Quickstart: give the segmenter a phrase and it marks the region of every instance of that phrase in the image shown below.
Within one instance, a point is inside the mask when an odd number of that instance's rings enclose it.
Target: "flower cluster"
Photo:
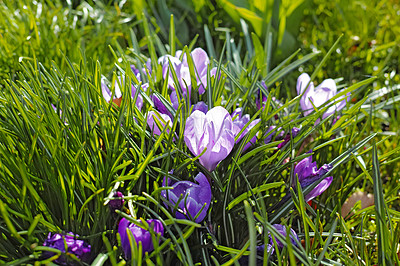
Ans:
[[[55,234],[49,233],[47,239],[44,241],[43,246],[53,248],[61,251],[63,253],[53,262],[63,265],[70,265],[75,264],[73,258],[70,256],[73,255],[78,259],[84,262],[89,262],[91,256],[90,254],[91,250],[91,246],[84,241],[76,239],[80,236],[72,234],[71,232],[67,234],[61,234],[57,233]],[[56,254],[50,251],[43,252],[43,257],[48,258]],[[67,254],[69,254],[69,258],[67,258]]]
[[[312,82],[310,77],[307,73],[303,73],[298,77],[297,84],[296,88],[298,95],[302,95],[300,102],[300,106],[305,116],[309,115],[314,109],[313,105],[318,108],[329,100],[337,94],[336,82],[332,79],[327,79],[325,80],[315,88]],[[345,96],[338,98],[339,102],[333,105],[324,113],[322,117],[323,119],[329,116],[342,109],[350,99],[350,92]]]
[[[200,171],[191,181],[187,180],[176,181],[176,176],[164,177],[160,195],[163,203],[175,218],[191,220],[197,223],[202,223],[209,212],[213,198],[212,189],[213,183],[210,178],[219,164],[227,158],[237,144],[242,143],[242,153],[259,143],[266,144],[273,140],[281,140],[277,147],[277,151],[282,148],[300,132],[300,128],[292,127],[289,132],[273,125],[266,128],[261,128],[261,119],[255,117],[251,118],[238,104],[232,113],[220,106],[209,109],[206,103],[199,101],[192,105],[190,101],[199,97],[192,97],[192,93],[204,94],[208,86],[208,75],[217,76],[216,68],[210,69],[210,61],[206,52],[200,48],[196,48],[190,54],[178,51],[175,56],[167,55],[158,58],[157,63],[162,70],[162,76],[169,91],[165,99],[158,94],[152,94],[149,84],[145,81],[154,73],[148,60],[143,68],[131,67],[136,78],[140,83],[141,93],[138,85],[130,85],[130,94],[136,101],[136,106],[139,111],[146,110],[147,126],[154,135],[160,135],[164,131],[169,134],[173,125],[184,126],[183,138],[187,148],[203,167],[195,167],[196,171]],[[152,252],[155,245],[161,241],[164,235],[164,229],[165,223],[157,219],[139,220],[133,222],[123,217],[118,223],[118,231],[125,258],[129,259],[141,249],[142,255]],[[320,180],[333,167],[327,163],[318,169],[311,155],[295,165],[292,178],[297,178],[303,190],[313,184],[315,188],[304,197],[307,202],[318,196],[329,187],[333,180],[332,176],[326,177],[315,186],[316,182]],[[305,116],[311,113],[314,107],[319,107],[337,94],[335,82],[331,79],[325,80],[315,89],[308,74],[303,74],[298,78],[297,91],[301,96],[300,105]],[[104,98],[108,102],[112,101],[119,106],[121,102],[122,94],[120,87],[125,81],[125,77],[119,77],[112,90],[103,82],[102,89]],[[76,252],[78,259],[83,257],[78,251],[90,253],[90,246],[85,246],[83,241],[75,240],[74,244],[65,236],[57,236],[58,242],[61,238],[68,245],[51,244],[56,248],[64,252],[63,247],[68,247],[68,252]],[[273,254],[276,248],[283,249],[285,244],[278,239],[274,233],[269,232],[270,242],[257,247],[257,252],[263,252],[266,247],[269,254]],[[191,112],[185,121],[178,120],[172,113],[179,108],[179,96],[188,99]],[[278,224],[272,225],[279,234],[285,238],[287,233],[293,246],[297,246],[299,242],[296,232],[292,229],[288,230],[285,226]],[[122,193],[116,192],[109,205],[112,211],[122,208],[124,201]],[[323,114],[324,118],[343,108],[346,103],[345,96]],[[147,111],[143,104],[143,90],[155,104],[152,109]],[[268,98],[260,94],[255,100],[258,108],[264,108]],[[193,64],[195,73],[193,78],[189,65]],[[274,103],[278,106],[283,106],[277,99],[273,98]],[[173,132],[174,136],[173,140],[177,142],[177,134]],[[45,243],[50,247],[50,239]],[[208,216],[208,220],[212,221],[212,216]],[[291,196],[287,194],[283,200]],[[246,136],[252,131],[251,137]],[[246,261],[246,256],[241,261]]]

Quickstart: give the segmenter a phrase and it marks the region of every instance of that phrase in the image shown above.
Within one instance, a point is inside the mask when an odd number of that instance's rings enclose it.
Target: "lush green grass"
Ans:
[[[273,50],[265,32],[251,34],[252,23],[238,20],[218,3],[214,7],[209,1],[197,10],[189,1],[183,6],[163,2],[168,9],[151,1],[145,3],[147,10],[146,17],[139,12],[132,1],[113,4],[97,1],[68,4],[41,2],[40,6],[22,2],[6,1],[1,3],[0,40],[1,91],[0,96],[0,264],[46,263],[41,256],[45,248],[41,246],[49,232],[75,232],[92,245],[93,265],[125,263],[116,232],[119,217],[133,215],[144,219],[155,218],[161,220],[167,229],[156,251],[142,258],[148,264],[216,264],[237,265],[240,258],[249,255],[250,264],[256,261],[255,247],[269,242],[269,231],[276,232],[272,224],[279,223],[292,226],[303,243],[296,248],[289,239],[277,238],[287,246],[263,261],[272,265],[299,264],[391,265],[400,263],[397,254],[400,235],[398,205],[399,167],[398,76],[389,74],[397,69],[398,47],[390,43],[398,38],[397,28],[383,23],[375,30],[376,21],[367,21],[363,34],[357,33],[363,19],[369,19],[364,12],[375,12],[378,19],[387,15],[395,16],[395,8],[378,9],[384,2],[358,9],[361,2],[347,6],[343,3],[301,3],[314,7],[307,10],[300,35],[305,50],[284,55],[279,44],[279,30],[270,30],[275,42]],[[160,67],[155,68],[157,57],[182,48],[186,43],[191,49],[201,45],[213,58],[212,64],[222,70],[221,79],[210,78],[204,95],[192,95],[192,103],[201,99],[210,106],[224,106],[230,113],[239,106],[254,119],[261,118],[260,124],[250,131],[250,135],[265,134],[268,126],[282,127],[288,133],[294,126],[302,129],[280,150],[278,138],[267,144],[260,139],[251,150],[243,152],[244,140],[236,145],[228,157],[212,172],[207,171],[186,147],[183,134],[190,107],[188,99],[182,98],[175,114],[171,133],[164,132],[159,136],[153,134],[146,124],[147,113],[154,105],[149,96],[156,91],[169,102],[167,87]],[[162,180],[173,169],[172,178],[191,181],[200,169],[212,182],[213,201],[205,220],[199,224],[174,218],[160,197]],[[332,116],[316,124],[333,100],[306,117],[300,114],[299,99],[295,94],[295,79],[300,73],[299,69],[306,70],[318,84],[326,77],[334,78],[350,93],[353,100],[340,112],[340,118],[335,122]],[[300,191],[291,177],[295,163],[306,157],[311,149],[319,167],[330,162],[334,168],[324,176],[333,175],[333,183],[322,195],[313,200],[315,208],[310,207],[304,200],[303,194],[309,193],[311,188]],[[141,93],[144,99],[144,108],[139,112],[130,96],[130,83],[138,85],[129,65],[144,64],[149,57],[153,63],[153,72],[148,74],[149,88]],[[111,82],[122,72],[129,77],[122,85],[123,98],[119,107],[105,101],[101,92],[101,81],[105,75]],[[341,207],[349,196],[357,190],[374,193],[375,205],[362,210],[355,206],[355,216],[341,217]],[[104,204],[114,187],[127,196],[123,210],[116,215]],[[206,31],[198,21],[205,22],[204,10],[215,8],[214,12],[228,12],[218,22],[227,27],[218,32],[208,20]],[[255,103],[259,90],[280,100],[282,105],[270,100],[260,112]],[[173,26],[159,10],[187,10]],[[378,51],[372,51],[367,40],[372,33],[376,34]],[[197,40],[179,38],[187,27],[191,36],[200,35]],[[352,35],[360,35],[360,43],[354,53],[351,39]],[[328,12],[334,6],[342,7],[343,13]],[[287,194],[292,196],[282,204],[275,204]],[[141,258],[135,258],[127,263],[140,264]],[[268,20],[260,27],[268,33]],[[311,44],[322,53],[312,53]],[[264,81],[269,89],[264,88],[259,81]]]

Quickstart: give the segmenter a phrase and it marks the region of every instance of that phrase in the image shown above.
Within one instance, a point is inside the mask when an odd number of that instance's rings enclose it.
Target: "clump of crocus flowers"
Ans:
[[[160,57],[157,62],[161,67],[164,80],[169,91],[161,99],[160,94],[145,91],[154,104],[145,116],[151,132],[155,135],[160,135],[163,130],[168,134],[174,124],[184,125],[184,142],[194,157],[198,157],[199,163],[210,172],[214,171],[221,162],[228,157],[234,146],[245,138],[248,133],[260,123],[261,119],[251,119],[249,114],[245,114],[242,108],[237,108],[231,113],[220,105],[209,110],[206,103],[200,101],[192,105],[191,101],[197,97],[191,97],[192,89],[196,89],[199,96],[205,93],[207,87],[208,75],[216,77],[216,68],[210,69],[210,61],[206,52],[200,48],[196,48],[190,54],[178,51],[175,56],[167,55]],[[176,181],[171,178],[164,178],[161,196],[164,204],[173,214],[178,219],[188,219],[200,224],[205,218],[211,205],[212,195],[210,181],[205,174],[198,172],[193,182],[188,180]],[[164,224],[159,220],[155,219],[131,221],[123,217],[119,222],[118,229],[125,258],[129,259],[141,250],[142,255],[152,252],[156,243],[160,241],[164,233]],[[297,87],[297,93],[302,96],[300,100],[300,106],[305,116],[328,101],[338,93],[335,82],[331,79],[325,80],[315,88],[308,75],[304,73],[298,78]],[[295,165],[292,178],[300,183],[302,190],[308,187],[322,178],[333,167],[327,163],[318,169],[311,155]],[[257,138],[264,143],[269,143],[272,139],[283,140],[276,148],[281,149],[293,138],[297,135],[300,129],[294,127],[287,131],[272,125],[248,138],[243,147],[244,152],[257,142]],[[274,233],[270,231],[270,241],[256,248],[258,253],[267,248],[269,254],[273,254],[276,247],[282,249],[285,244],[275,237],[277,232],[285,238],[288,232],[292,245],[297,246],[298,238],[295,231],[279,224],[274,224]],[[149,61],[141,71],[132,66],[132,70],[140,84],[136,85],[129,84],[130,96],[136,99],[136,107],[141,112],[143,105],[143,98],[139,90],[149,90],[149,85],[141,75],[146,74],[152,75],[151,65]],[[110,87],[102,83],[101,87],[103,96],[107,102],[112,101],[120,106],[122,94],[120,86],[125,81],[125,77],[118,77],[118,81],[114,85],[113,93]],[[332,184],[333,176],[325,178],[313,188],[311,192],[305,195],[305,200],[309,201],[323,193]],[[186,121],[174,121],[173,109],[178,110],[180,96],[189,100],[187,111],[192,110]],[[349,97],[344,96],[326,110],[322,119],[342,109]],[[123,195],[115,194],[116,199],[109,204],[112,210],[121,209],[123,202]],[[265,105],[267,97],[259,95],[263,98],[257,100],[256,105],[260,108]],[[195,77],[191,78],[189,66],[191,60],[195,68]],[[277,99],[272,98],[275,104],[282,105]],[[170,104],[167,109],[164,99]],[[177,74],[172,76],[172,70]],[[291,197],[288,193],[285,198]],[[61,238],[65,241],[66,235]],[[196,88],[193,83],[198,83]],[[264,135],[258,134],[264,131]]]
[[[300,106],[303,111],[304,116],[308,115],[314,110],[314,106],[318,108],[329,100],[337,94],[336,82],[332,79],[327,79],[325,80],[315,88],[313,83],[310,77],[307,73],[303,73],[298,77],[296,89],[298,95],[302,95],[300,102]],[[329,107],[322,117],[323,119],[331,115],[345,107],[346,101],[350,101],[350,94],[344,95],[335,101],[340,101]]]
[[[91,246],[83,240],[78,239],[79,236],[70,232],[66,234],[54,233],[49,233],[46,240],[44,241],[43,246],[44,246],[56,249],[62,252],[58,258],[53,261],[60,265],[78,265],[78,262],[70,255],[72,255],[83,262],[89,263],[91,258]],[[49,258],[57,254],[50,251],[43,252],[43,257]]]

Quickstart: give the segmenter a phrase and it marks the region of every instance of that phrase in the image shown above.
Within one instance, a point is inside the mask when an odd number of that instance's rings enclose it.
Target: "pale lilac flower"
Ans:
[[[241,130],[245,127],[245,128],[242,133],[237,140],[236,143],[239,143],[242,138],[256,125],[262,120],[260,119],[256,119],[251,122],[250,123],[246,128],[246,124],[250,121],[250,115],[248,114],[242,115],[242,108],[237,108],[232,114],[231,116],[233,120],[233,132],[235,137],[239,134]],[[243,149],[243,151],[247,150],[248,148],[256,142],[257,138],[256,134],[255,136],[246,143]]]
[[[143,81],[141,74],[139,70],[135,65],[131,65],[131,69],[134,74],[138,80],[139,82]],[[151,75],[152,70],[151,69],[151,62],[149,58],[146,62],[146,63],[142,69],[141,69],[143,74],[146,75],[146,68]]]
[[[298,162],[294,169],[294,176],[298,175],[297,176],[301,186],[303,189],[307,187],[312,184],[326,174],[333,166],[329,164],[325,164],[318,170],[316,162],[312,162],[312,154],[310,156]],[[323,180],[309,193],[305,197],[305,201],[307,202],[313,199],[323,193],[330,185],[334,177],[330,176]]]
[[[120,235],[122,248],[127,259],[131,258],[132,251],[130,245],[130,241],[129,241],[127,229],[131,231],[137,246],[141,241],[142,245],[143,256],[146,252],[150,252],[154,250],[151,234],[149,231],[142,228],[131,222],[125,218],[122,218],[118,226],[118,232]],[[156,219],[145,220],[153,232],[159,236],[163,236],[164,232],[164,228],[162,222]],[[132,244],[135,245],[135,243]]]
[[[210,62],[209,58],[206,52],[201,48],[195,48],[190,54],[192,58],[196,73],[196,78],[198,87],[198,91],[200,95],[204,93],[207,86],[207,69]],[[188,63],[187,61],[186,54],[184,54],[182,58],[182,63],[187,67],[188,67]],[[217,75],[216,74],[217,68],[215,67],[210,70],[210,77]],[[182,50],[178,50],[180,51],[177,51],[175,57],[180,58],[182,54]]]
[[[272,225],[279,233],[279,234],[285,238],[287,233],[286,228],[284,225],[278,224],[274,224]],[[290,229],[290,235],[289,235],[292,245],[297,246],[296,238],[298,242],[299,240],[299,239],[295,231],[291,228]],[[284,243],[283,243],[275,237],[276,245],[277,243],[278,248],[282,249],[284,247]],[[273,248],[274,244],[272,237],[270,237],[270,244]]]
[[[304,73],[298,77],[296,89],[298,95],[303,95],[300,100],[300,106],[304,113],[304,116],[306,116],[314,110],[313,105],[316,107],[319,107],[325,103],[337,94],[337,90],[335,82],[333,79],[327,79],[325,80],[315,88],[308,74]],[[329,110],[324,113],[322,117],[323,119],[340,110],[346,105],[346,101],[350,101],[350,93],[340,98],[335,101],[341,100],[327,109]]]
[[[176,91],[177,90],[175,90],[171,92],[170,97],[171,102],[174,109],[177,110],[179,106],[179,102],[178,97]],[[183,95],[184,97],[187,95]]]
[[[112,92],[103,80],[101,83],[102,92],[103,96],[107,103],[111,101],[112,93]],[[119,86],[115,86],[114,95],[113,101],[121,98],[122,96],[122,94],[120,90]]]
[[[205,115],[203,112],[196,110],[187,118],[184,134],[184,140],[189,149],[195,156],[199,155],[206,149],[203,155],[199,159],[200,162],[207,170],[212,171],[215,169],[219,162],[226,158],[231,151],[235,143],[233,129],[233,123],[231,117],[225,108],[219,106],[211,109]]]
[[[171,186],[174,188],[170,190],[164,190],[161,192],[161,196],[169,200],[173,207],[178,203],[178,207],[174,216],[179,219],[195,218],[196,216],[198,217],[194,220],[198,223],[202,221],[205,217],[210,206],[211,198],[212,196],[211,191],[211,187],[206,176],[200,172],[195,178],[195,180],[198,184],[188,181],[184,181],[174,182],[168,178],[167,181],[164,178],[163,186]]]
[[[153,132],[154,135],[160,135],[161,133],[164,129],[167,124],[168,126],[166,133],[169,133],[170,129],[172,126],[172,120],[169,115],[157,113],[153,111],[149,111],[148,114],[147,119],[147,123],[150,128]],[[158,121],[159,125],[155,122]],[[161,127],[158,126],[160,125]]]
[[[91,256],[90,254],[91,250],[91,246],[84,241],[76,238],[80,236],[74,234],[70,232],[71,233],[65,234],[61,234],[57,233],[55,234],[49,233],[47,239],[44,241],[43,246],[54,248],[60,250],[62,253],[54,262],[60,265],[74,265],[73,260],[68,260],[66,254],[67,253],[75,255],[79,259],[83,262],[89,263]],[[55,255],[55,253],[46,250],[43,254],[44,258],[49,258]]]
[[[122,95],[121,88],[120,90],[119,84],[123,84],[124,80],[124,77],[118,77],[118,81],[115,82],[113,102],[120,106]],[[136,93],[138,93],[138,95],[136,101],[136,105],[139,110],[141,110],[143,105],[143,97],[135,87],[135,86],[131,85],[131,97],[134,98]],[[111,102],[112,92],[109,87],[108,87],[104,81],[101,82],[102,93],[104,98],[107,102]],[[142,89],[143,89],[147,88],[143,84]]]
[[[158,59],[158,63],[162,65],[163,75],[164,79],[166,79],[168,83],[168,87],[173,91],[176,89],[176,85],[174,81],[171,68],[170,70],[170,62],[173,67],[177,77],[177,79],[182,90],[183,95],[189,94],[189,98],[191,91],[191,82],[190,71],[187,65],[183,64],[179,59],[170,55],[164,55]],[[169,74],[167,78],[167,76],[168,70]]]

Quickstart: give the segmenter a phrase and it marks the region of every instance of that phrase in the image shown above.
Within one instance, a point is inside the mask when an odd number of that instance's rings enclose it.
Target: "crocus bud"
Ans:
[[[111,199],[108,204],[110,209],[114,214],[115,210],[121,210],[122,207],[124,203],[123,195],[124,196],[121,192],[117,191],[118,192],[115,192],[113,196],[114,198],[115,199]]]
[[[127,230],[130,230],[134,238],[137,246],[141,241],[142,245],[142,249],[143,254],[144,256],[145,252],[150,252],[154,250],[151,234],[148,230],[142,228],[131,222],[123,217],[119,223],[118,229],[118,233],[120,234],[122,248],[127,259],[130,259],[132,252]],[[162,237],[164,233],[164,228],[161,221],[154,219],[145,220],[146,222],[154,233]]]
[[[172,120],[168,115],[164,114],[157,113],[153,111],[148,112],[147,123],[150,128],[153,132],[154,135],[160,135],[167,123],[169,127],[172,127]],[[169,133],[169,129],[167,127],[166,133]],[[158,123],[157,125],[156,121],[157,119]]]

